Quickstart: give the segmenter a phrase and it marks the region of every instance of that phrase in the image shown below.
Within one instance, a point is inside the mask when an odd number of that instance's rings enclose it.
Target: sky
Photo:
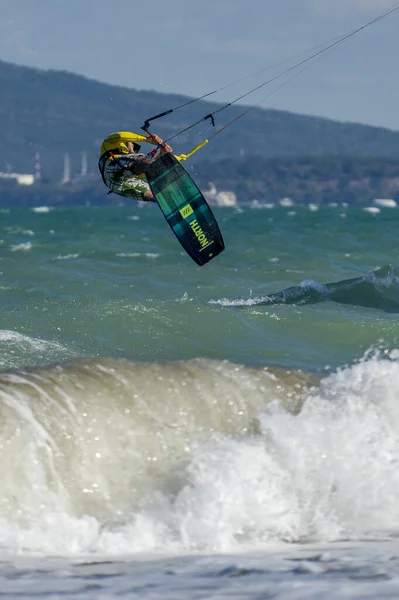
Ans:
[[[0,60],[43,69],[65,70],[103,82],[135,89],[177,93],[196,97],[242,79],[240,84],[226,88],[210,98],[218,102],[228,102],[303,59],[307,51],[349,32],[394,6],[394,0],[112,0],[0,0]],[[297,113],[322,116],[338,120],[364,123],[399,130],[399,11],[362,31],[321,58],[278,89],[294,72],[242,100],[247,106],[260,101],[262,107],[288,110]],[[277,67],[273,66],[295,55],[297,59]]]

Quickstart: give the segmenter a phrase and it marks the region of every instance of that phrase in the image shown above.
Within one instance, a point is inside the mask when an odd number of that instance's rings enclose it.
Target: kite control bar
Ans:
[[[166,111],[158,114],[152,117],[147,119],[141,129],[149,133],[148,130],[150,122],[157,119],[167,115],[173,112],[173,109],[170,109]]]

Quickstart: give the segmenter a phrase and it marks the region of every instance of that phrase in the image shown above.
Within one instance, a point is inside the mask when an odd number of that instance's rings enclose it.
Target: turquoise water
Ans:
[[[0,214],[0,450],[0,588],[5,597],[31,598],[35,594],[79,598],[145,597],[150,598],[261,598],[267,593],[277,598],[398,597],[399,393],[399,266],[396,249],[399,213],[397,209],[366,210],[349,206],[215,208],[227,249],[205,267],[198,267],[182,250],[156,206],[110,207],[3,209]]]
[[[396,347],[398,336],[399,289],[396,268],[396,248],[399,212],[387,208],[376,214],[352,207],[326,207],[314,212],[307,207],[242,209],[215,209],[225,239],[226,251],[206,266],[199,267],[183,252],[155,206],[154,207],[72,208],[37,212],[27,209],[11,209],[1,213],[0,259],[2,300],[1,327],[2,367],[42,364],[75,356],[100,356],[121,357],[144,361],[177,360],[202,357],[235,361],[248,365],[273,365],[319,372],[327,366],[335,368],[359,358],[372,346],[381,342],[388,348]],[[319,286],[366,276],[366,283],[345,283],[334,293]],[[10,345],[10,332],[25,337],[25,344]],[[296,286],[303,286],[280,297],[271,295]]]

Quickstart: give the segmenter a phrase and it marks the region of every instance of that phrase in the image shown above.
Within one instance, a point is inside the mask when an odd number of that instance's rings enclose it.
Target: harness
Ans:
[[[124,155],[120,153],[119,148],[109,150],[103,153],[99,159],[98,163],[98,167],[102,177],[104,184],[108,187],[104,174],[105,167],[108,161]],[[150,154],[153,156],[157,150],[153,150]],[[141,147],[137,144],[133,144],[139,148]],[[140,175],[135,175],[138,176]]]
[[[99,159],[98,163],[98,167],[102,177],[104,183],[108,188],[108,186],[105,179],[104,172],[104,171],[106,164],[110,159],[115,158],[116,154],[118,153],[118,149],[112,149],[114,150],[105,151],[107,152],[103,153]]]
[[[109,189],[108,194],[114,193],[109,187],[105,178],[105,173],[104,175],[105,168],[108,162],[113,159],[124,155],[120,153],[120,148],[114,148],[103,153],[100,157],[98,163],[98,168],[100,172],[103,181],[107,188]],[[153,149],[147,156],[153,157],[156,153],[158,149]],[[134,147],[136,151],[140,150],[140,145],[135,143],[134,142]],[[132,173],[133,176],[140,177],[140,175],[135,175]],[[142,178],[145,178],[144,172]]]

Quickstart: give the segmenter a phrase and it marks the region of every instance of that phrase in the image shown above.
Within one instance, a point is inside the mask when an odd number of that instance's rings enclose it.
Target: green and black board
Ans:
[[[147,180],[161,210],[174,233],[182,246],[192,259],[199,265],[204,265],[224,250],[224,242],[217,222],[208,204],[198,187],[178,160],[171,153],[166,153],[158,158],[145,169]]]

